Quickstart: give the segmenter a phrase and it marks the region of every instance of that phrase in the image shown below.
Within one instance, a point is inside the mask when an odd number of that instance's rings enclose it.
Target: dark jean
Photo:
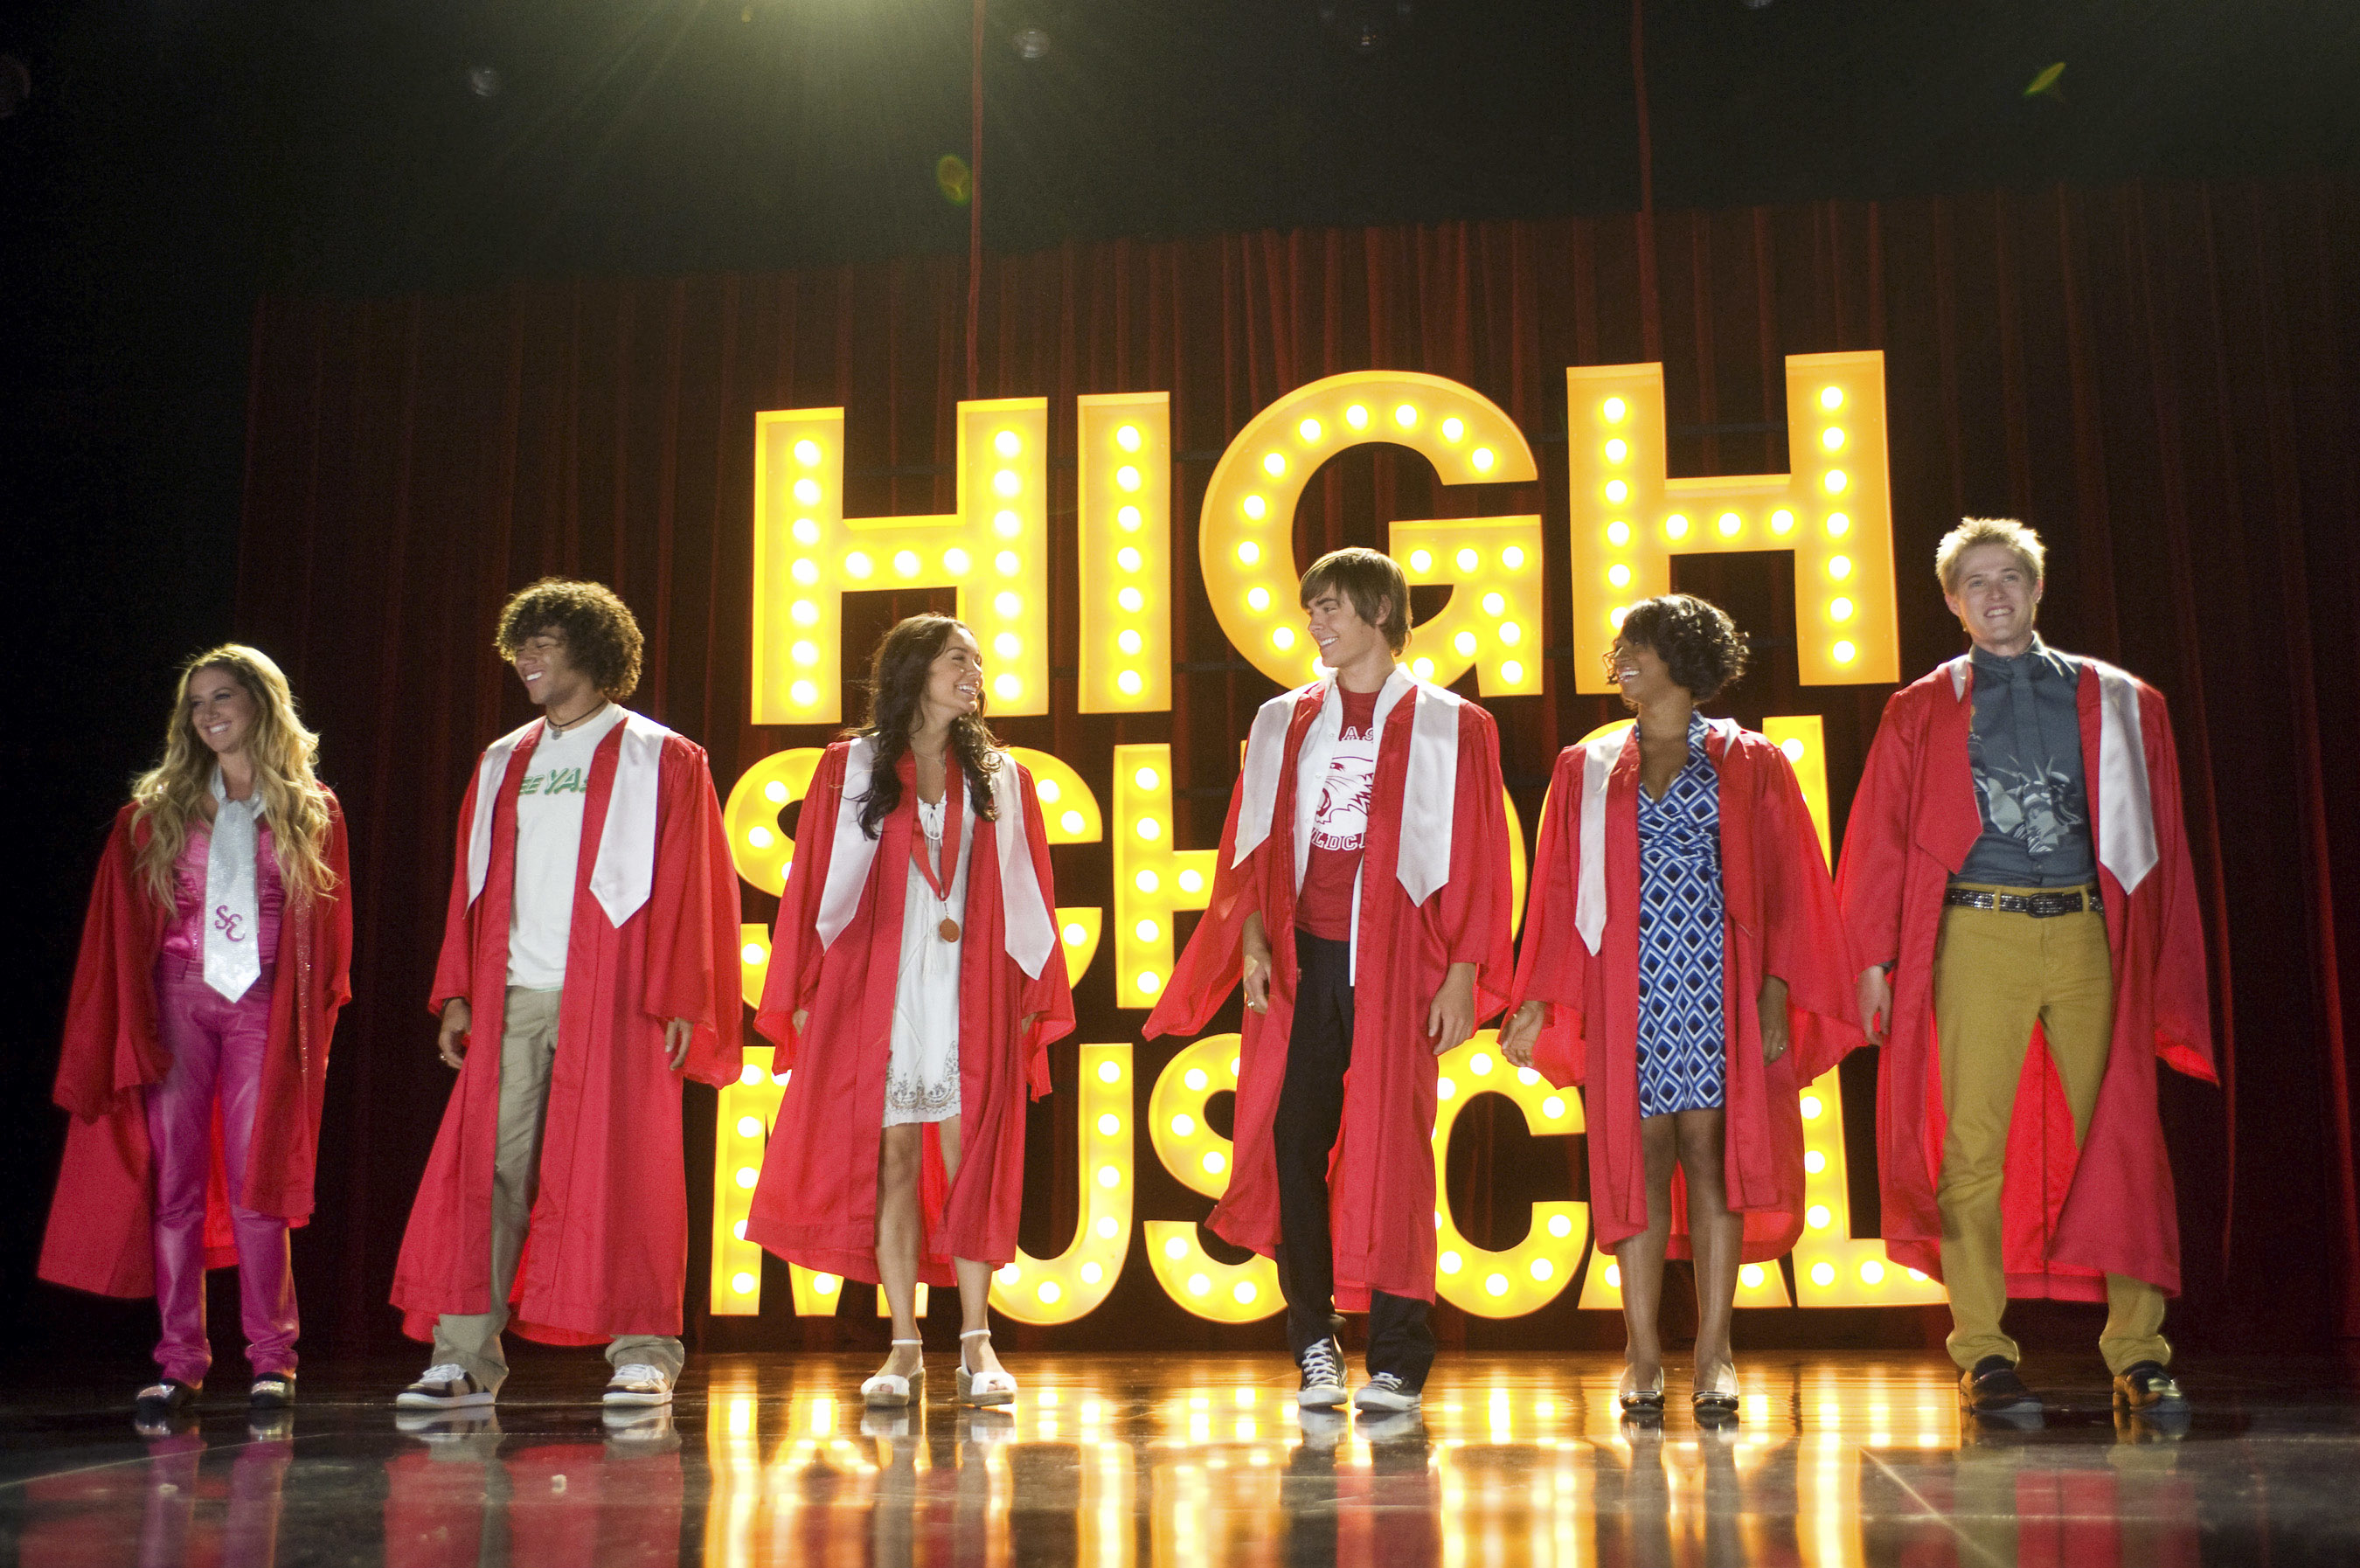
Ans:
[[[1350,1064],[1354,1012],[1349,944],[1295,931],[1300,972],[1284,1076],[1273,1128],[1282,1236],[1277,1272],[1288,1308],[1288,1344],[1295,1356],[1342,1327],[1334,1309],[1334,1265],[1328,1167],[1342,1119],[1345,1075]],[[1392,1372],[1412,1391],[1420,1388],[1435,1356],[1435,1341],[1427,1322],[1428,1301],[1371,1290],[1366,1364],[1371,1374]]]

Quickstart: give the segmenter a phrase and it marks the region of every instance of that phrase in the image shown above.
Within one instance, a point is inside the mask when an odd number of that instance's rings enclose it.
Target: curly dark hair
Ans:
[[[875,749],[870,786],[862,799],[859,821],[864,834],[875,841],[884,821],[901,804],[903,789],[898,764],[907,752],[932,663],[940,656],[952,631],[965,627],[956,617],[923,613],[902,620],[889,631],[873,653],[868,684],[869,705],[866,723],[849,734],[869,737]],[[998,741],[980,710],[953,720],[947,743],[967,781],[970,808],[978,820],[997,821],[991,779],[1000,764]]]
[[[630,694],[639,682],[644,638],[629,608],[611,589],[602,583],[546,576],[512,595],[502,607],[494,645],[503,660],[512,660],[524,643],[538,636],[552,635],[563,639],[570,662],[588,674],[604,696],[617,702]]]
[[[1671,681],[1688,690],[1695,702],[1707,702],[1743,676],[1749,661],[1748,641],[1727,614],[1710,602],[1690,595],[1676,593],[1644,600],[1629,607],[1617,636],[1619,644],[1649,648],[1665,662]]]

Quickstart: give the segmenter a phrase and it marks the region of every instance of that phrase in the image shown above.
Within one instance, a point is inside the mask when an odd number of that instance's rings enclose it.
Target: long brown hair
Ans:
[[[903,792],[898,764],[910,748],[910,733],[926,688],[930,666],[942,652],[953,629],[964,629],[964,624],[951,616],[925,613],[901,620],[882,639],[873,654],[868,683],[869,704],[866,722],[851,734],[869,738],[875,749],[870,786],[861,801],[860,827],[871,840],[879,838],[882,822],[901,803]],[[946,750],[956,757],[967,784],[971,809],[978,820],[997,820],[990,782],[1000,763],[998,742],[980,709],[977,712],[952,720]]]
[[[174,866],[194,824],[203,822],[217,761],[197,735],[189,695],[192,681],[204,670],[219,669],[236,681],[254,701],[257,717],[246,746],[256,770],[256,787],[273,833],[276,859],[290,905],[298,907],[313,896],[333,894],[335,879],[324,855],[331,819],[327,790],[314,776],[319,737],[302,724],[286,676],[269,657],[250,647],[227,643],[199,654],[181,668],[163,757],[133,786],[134,827],[148,826],[148,839],[137,851],[137,869],[149,895],[169,911],[175,906]]]

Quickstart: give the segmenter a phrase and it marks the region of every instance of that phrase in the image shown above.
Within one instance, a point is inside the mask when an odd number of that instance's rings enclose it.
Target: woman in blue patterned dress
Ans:
[[[1848,1013],[1842,940],[1822,852],[1786,756],[1765,737],[1695,712],[1743,671],[1746,648],[1726,614],[1701,599],[1671,594],[1631,606],[1607,663],[1637,724],[1567,749],[1560,758],[1537,854],[1515,993],[1521,1002],[1502,1035],[1502,1054],[1562,1083],[1581,1083],[1588,1106],[1591,1205],[1600,1249],[1616,1257],[1629,1338],[1620,1402],[1634,1415],[1660,1411],[1664,1397],[1658,1307],[1666,1251],[1683,1250],[1674,1227],[1674,1166],[1685,1177],[1687,1245],[1697,1269],[1694,1406],[1700,1417],[1729,1417],[1738,1404],[1730,1334],[1740,1264],[1775,1258],[1792,1246],[1803,1208],[1797,1071],[1821,1072],[1852,1039],[1848,1029],[1808,1025],[1807,1062],[1789,1062],[1790,1011],[1841,1025]]]

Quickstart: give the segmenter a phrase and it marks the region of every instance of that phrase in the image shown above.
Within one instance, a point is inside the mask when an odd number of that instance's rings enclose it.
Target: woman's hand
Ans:
[[[665,1028],[665,1044],[670,1067],[675,1071],[681,1070],[685,1061],[694,1034],[694,1025],[692,1020],[683,1018],[675,1018],[667,1021]]]
[[[1758,997],[1758,1021],[1763,1041],[1763,1057],[1765,1065],[1774,1063],[1786,1054],[1790,1047],[1788,1005],[1789,988],[1785,981],[1775,976],[1765,976]]]
[[[442,1061],[455,1071],[463,1066],[471,1023],[470,1005],[464,997],[453,997],[446,1000],[442,1010],[438,1043],[438,1051]]]
[[[1513,1064],[1524,1070],[1533,1067],[1533,1052],[1540,1030],[1546,1022],[1546,1004],[1537,999],[1522,1004],[1500,1035],[1499,1041],[1502,1055]]]

